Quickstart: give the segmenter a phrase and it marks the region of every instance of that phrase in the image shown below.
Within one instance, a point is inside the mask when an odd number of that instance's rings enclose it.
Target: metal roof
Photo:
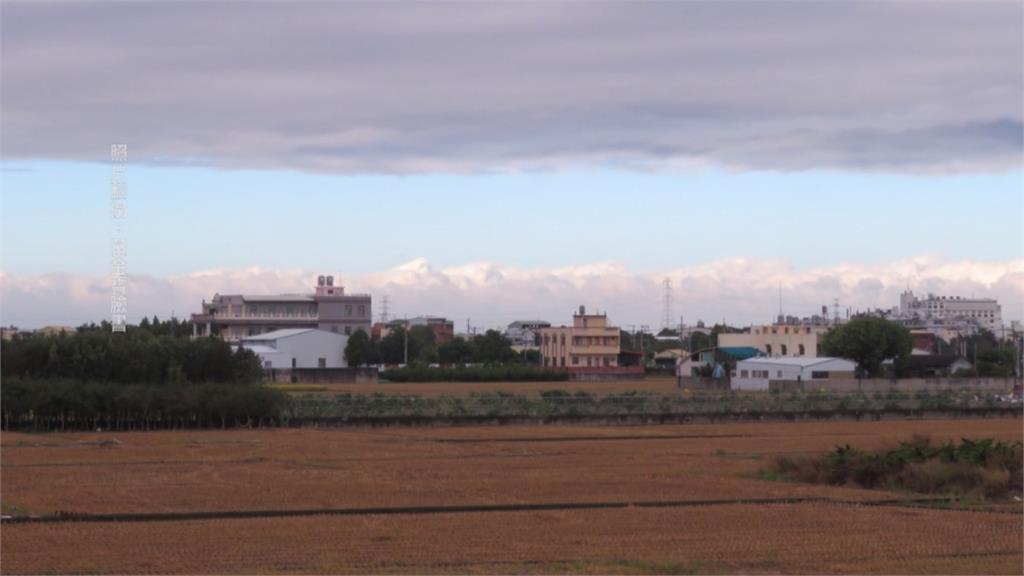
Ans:
[[[762,353],[758,348],[746,346],[748,347],[717,347],[718,350],[738,360],[746,360],[758,356]]]
[[[261,345],[249,345],[244,347],[254,353],[259,354],[271,354],[276,353],[279,351],[271,346]]]
[[[742,362],[754,363],[781,366],[797,366],[803,368],[811,367],[820,364],[833,361],[841,361],[848,362],[855,365],[853,361],[844,358],[830,357],[774,357],[770,358],[751,358]]]
[[[260,341],[277,340],[294,336],[312,331],[318,330],[314,328],[297,328],[295,329],[282,329],[262,334],[244,337],[241,341],[245,342]]]

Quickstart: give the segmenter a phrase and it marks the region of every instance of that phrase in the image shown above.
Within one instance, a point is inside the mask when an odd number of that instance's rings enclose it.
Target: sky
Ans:
[[[614,323],[658,327],[664,322],[664,278],[671,279],[673,321],[769,322],[782,309],[803,317],[835,302],[856,309],[894,306],[901,290],[999,298],[1007,320],[1024,318],[1024,5],[1018,2],[768,2],[747,2],[255,3],[2,3],[0,115],[0,323],[29,327],[97,321],[110,315],[110,144],[127,143],[129,317],[186,315],[215,293],[308,292],[319,273],[335,274],[350,291],[373,293],[377,313],[386,294],[392,315],[438,314],[487,328],[530,317],[565,323],[579,303],[607,312]]]

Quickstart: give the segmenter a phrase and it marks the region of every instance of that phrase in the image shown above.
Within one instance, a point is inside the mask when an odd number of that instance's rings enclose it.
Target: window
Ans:
[[[359,305],[358,309],[358,313],[360,317],[362,317],[366,315],[366,309],[365,305]]]
[[[829,379],[829,371],[812,371],[811,375],[812,379]]]
[[[799,344],[798,347],[798,353],[801,357],[805,355],[805,347],[803,344]]]
[[[592,367],[592,357],[587,356],[587,365],[588,367]]]
[[[347,335],[351,335],[351,326],[346,326],[345,329],[345,334]]]
[[[352,315],[352,305],[348,304],[346,305],[345,306],[345,313],[346,317],[351,317]]]
[[[296,368],[297,364],[296,358],[293,357],[291,360],[291,366],[293,369]]]
[[[264,369],[272,369],[272,362],[268,360],[269,361],[264,361]]]
[[[574,355],[573,357],[572,355],[572,363],[574,366],[579,365],[579,357]]]
[[[787,347],[785,344],[782,344],[781,347],[781,355],[783,356],[787,355],[788,352]]]
[[[781,370],[777,370],[777,378],[782,378],[782,374],[783,375]]]
[[[318,358],[318,368],[322,369],[326,368],[326,358]]]
[[[748,378],[749,376],[749,371],[747,370],[741,370],[740,373],[740,377],[743,378]]]
[[[610,360],[608,357],[604,357],[603,361],[603,365],[606,367],[610,367]]]
[[[766,350],[766,354],[769,356],[773,355],[772,354],[772,347],[769,343],[765,346]]]

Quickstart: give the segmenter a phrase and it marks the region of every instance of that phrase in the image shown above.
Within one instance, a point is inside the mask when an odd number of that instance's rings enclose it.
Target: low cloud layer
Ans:
[[[5,158],[104,160],[109,143],[127,143],[133,160],[155,163],[378,173],[547,169],[596,164],[640,169],[713,165],[744,169],[794,170],[811,168],[913,172],[981,171],[1019,166],[1024,140],[1020,101],[1024,95],[1023,4],[1010,2],[528,2],[520,3],[204,2],[4,3],[2,25],[2,153]]]
[[[674,284],[674,316],[683,315],[689,325],[700,319],[710,323],[726,319],[731,325],[770,321],[777,312],[780,283],[785,313],[803,316],[813,314],[838,297],[842,308],[864,309],[894,306],[908,283],[918,293],[999,298],[1005,321],[1024,318],[1024,259],[1000,262],[954,261],[927,256],[875,265],[851,264],[800,270],[780,261],[729,259],[683,268],[646,273],[632,273],[617,263],[599,263],[561,268],[517,268],[482,262],[436,270],[422,257],[381,273],[336,278],[351,292],[371,292],[375,316],[379,315],[384,294],[389,297],[392,315],[438,314],[454,319],[460,331],[468,318],[474,327],[499,327],[517,319],[543,318],[554,323],[567,323],[578,304],[608,313],[613,323],[660,327],[662,314],[662,281],[667,276]],[[145,315],[186,317],[216,293],[274,294],[311,292],[317,274],[329,271],[248,269],[209,270],[171,277],[132,276],[129,297],[131,322]],[[98,321],[109,317],[110,278],[57,274],[29,277],[0,274],[0,322],[25,327]]]

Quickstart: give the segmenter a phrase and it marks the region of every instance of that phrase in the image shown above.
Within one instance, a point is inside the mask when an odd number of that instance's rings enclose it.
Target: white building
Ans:
[[[537,348],[540,329],[552,327],[549,322],[541,320],[521,320],[510,323],[505,332],[505,336],[513,346],[523,347],[524,349]]]
[[[925,298],[918,298],[909,289],[900,295],[899,317],[903,320],[915,320],[926,324],[941,320],[942,325],[956,322],[972,324],[994,332],[998,331],[1002,326],[1001,308],[997,300],[989,298],[970,298],[938,296],[930,294]]]
[[[842,358],[820,357],[781,357],[777,358],[752,358],[738,362],[732,374],[731,388],[741,390],[768,390],[770,380],[809,381],[827,380],[831,378],[850,378],[855,376],[856,363]]]
[[[349,336],[333,332],[311,328],[298,329],[286,329],[243,338],[238,346],[251,350],[259,356],[264,369],[323,368],[347,368],[344,352]]]

